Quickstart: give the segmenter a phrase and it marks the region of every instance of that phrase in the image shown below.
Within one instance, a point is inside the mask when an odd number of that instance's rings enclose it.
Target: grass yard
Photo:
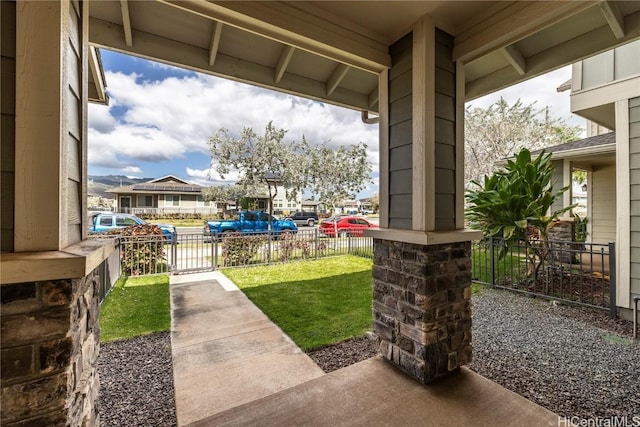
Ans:
[[[102,342],[125,339],[141,335],[169,330],[171,321],[170,313],[169,276],[164,274],[150,276],[130,277],[117,283],[101,305],[99,319],[101,331],[100,336]]]
[[[359,336],[372,329],[372,260],[349,256],[342,256],[314,261],[303,261],[295,263],[237,269],[223,269],[224,274],[228,277],[273,321],[305,351],[335,343],[354,336]]]
[[[526,276],[526,258],[507,254],[504,258],[499,259],[496,249],[495,262],[495,269],[494,276],[496,283],[501,283],[505,277],[517,278]],[[472,249],[471,257],[472,261],[472,270],[473,280],[487,284],[491,284],[491,278],[490,253],[488,248],[484,251],[482,247],[478,246]]]

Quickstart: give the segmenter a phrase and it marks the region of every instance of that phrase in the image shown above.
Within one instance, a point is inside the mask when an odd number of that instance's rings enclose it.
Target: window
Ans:
[[[153,207],[153,196],[149,195],[138,195],[137,200],[137,206],[140,207]]]
[[[244,218],[246,221],[256,221],[257,219],[257,215],[254,213],[246,212]]]
[[[132,217],[126,216],[116,216],[116,226],[129,226],[137,224],[137,220],[136,222]]]
[[[211,201],[203,200],[205,199],[201,196],[197,196],[196,202],[196,206],[199,207],[207,207],[211,206]]]
[[[100,219],[100,225],[103,226],[112,226],[112,216],[102,216]]]
[[[262,212],[260,214],[260,221],[269,221],[269,214]]]
[[[165,195],[165,206],[169,206],[178,207],[180,206],[180,196],[178,195]]]

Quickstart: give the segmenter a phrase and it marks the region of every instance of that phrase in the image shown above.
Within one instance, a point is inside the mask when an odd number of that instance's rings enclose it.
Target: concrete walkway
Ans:
[[[295,425],[326,426],[558,426],[558,417],[549,411],[467,369],[428,386],[421,385],[400,372],[379,357],[368,360],[325,375],[296,345],[219,272],[171,277],[172,333],[173,364],[178,426],[291,426]]]
[[[186,425],[245,403],[253,401],[324,375],[323,371],[304,353],[241,292],[221,272],[171,276],[171,299],[172,319],[171,336],[178,425]]]

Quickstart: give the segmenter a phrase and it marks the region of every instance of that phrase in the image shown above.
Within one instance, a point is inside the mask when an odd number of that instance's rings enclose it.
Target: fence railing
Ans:
[[[539,242],[528,246],[523,242],[506,248],[500,239],[486,239],[472,244],[472,263],[473,281],[495,287],[547,298],[609,311],[611,317],[616,317],[615,292],[615,243],[604,244],[558,241]]]
[[[258,233],[254,234],[228,233],[218,235],[186,234],[178,234],[168,257],[172,272],[177,273],[198,270],[213,270],[225,267],[234,267],[288,262],[340,255],[353,255],[373,259],[373,242],[371,238],[362,236],[330,237],[324,236],[316,229],[300,230],[296,233],[282,232]]]
[[[119,265],[118,278],[121,273],[128,276],[167,273],[182,273],[198,271],[209,271],[227,267],[237,267],[289,262],[341,255],[352,255],[373,259],[373,238],[363,236],[329,237],[322,234],[316,229],[300,230],[296,233],[263,233],[251,234],[229,233],[211,236],[201,233],[176,233],[171,240],[162,235],[141,235],[131,236],[93,235],[92,238],[116,238],[117,249],[108,264],[104,264],[101,276],[112,277],[114,273],[114,261]],[[110,285],[101,292],[105,295],[115,281],[111,281]]]

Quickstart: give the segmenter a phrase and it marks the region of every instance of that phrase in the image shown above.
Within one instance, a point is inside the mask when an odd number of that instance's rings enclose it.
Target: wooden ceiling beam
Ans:
[[[377,86],[368,96],[368,103],[369,107],[373,108],[379,101],[379,91]]]
[[[121,14],[122,14],[123,30],[125,38],[125,42],[128,47],[132,47],[133,45],[132,33],[132,29],[129,9],[128,0],[120,0]]]
[[[335,90],[336,90],[340,83],[344,78],[349,70],[350,66],[343,64],[339,64],[334,71],[327,82],[327,96],[331,96]]]
[[[468,63],[498,49],[506,47],[535,33],[595,5],[595,1],[566,2],[562,1],[553,2],[541,1],[515,2],[494,15],[456,36],[454,43],[453,60]]]
[[[527,67],[525,75],[519,75],[511,66],[507,66],[485,76],[466,83],[466,100],[471,100],[489,93],[546,73],[566,65],[571,64],[591,56],[611,49],[624,43],[638,38],[637,34],[640,34],[640,11],[625,17],[626,36],[622,39],[616,39],[612,34],[610,28],[607,24],[530,57],[526,61]]]
[[[191,13],[227,24],[244,30],[327,58],[357,68],[377,74],[392,65],[386,44],[334,23],[325,20],[297,8],[294,3],[279,2],[225,1],[221,2],[172,0],[159,0],[164,3]]]
[[[618,7],[614,2],[609,1],[605,1],[599,4],[601,10],[606,20],[614,35],[617,39],[621,39],[625,36],[624,25],[624,18]]]
[[[331,95],[327,95],[327,83],[289,73],[285,73],[279,83],[274,83],[274,68],[232,57],[218,51],[214,67],[209,66],[207,49],[194,46],[133,29],[132,33],[137,41],[135,47],[127,46],[121,36],[123,30],[121,26],[95,18],[90,18],[90,31],[89,38],[91,44],[124,53],[211,75],[213,75],[278,91],[356,110],[378,111],[369,106],[368,96],[345,88],[337,87]]]
[[[213,25],[212,32],[209,49],[209,66],[213,67],[215,64],[216,57],[218,53],[221,36],[222,31],[223,23],[214,20]]]
[[[526,72],[526,59],[518,49],[514,45],[510,45],[500,49],[501,52],[507,60],[513,67],[517,71],[519,75],[524,75]]]
[[[275,83],[279,83],[284,75],[291,59],[295,51],[295,47],[287,45],[285,45],[281,54],[278,60],[278,62],[275,68]]]

